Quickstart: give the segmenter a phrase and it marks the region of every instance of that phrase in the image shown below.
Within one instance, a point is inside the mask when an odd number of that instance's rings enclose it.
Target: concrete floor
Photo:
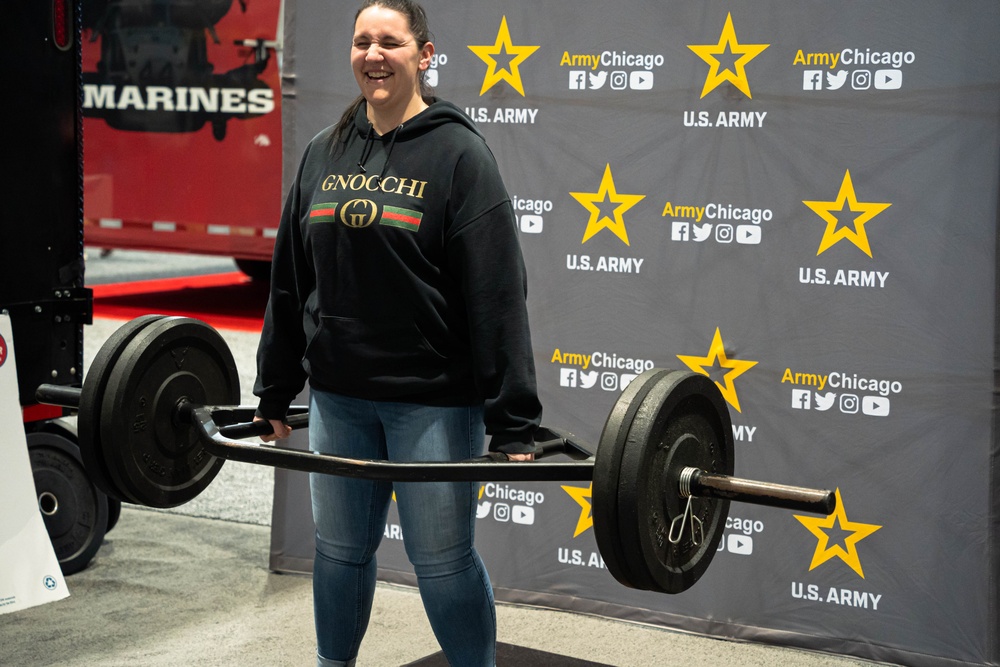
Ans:
[[[126,505],[117,526],[107,535],[103,546],[89,568],[66,579],[70,598],[0,617],[0,664],[11,667],[261,667],[310,666],[315,664],[310,577],[274,574],[267,570],[269,528],[259,525],[146,510]],[[497,607],[498,639],[502,642],[614,666],[709,667],[858,667],[874,663],[807,651],[716,639],[630,623],[530,607],[501,604]],[[376,595],[371,623],[357,662],[358,667],[400,666],[439,651],[415,590],[381,583]]]

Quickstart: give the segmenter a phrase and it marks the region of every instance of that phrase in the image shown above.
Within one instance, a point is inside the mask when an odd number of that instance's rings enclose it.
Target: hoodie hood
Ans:
[[[383,177],[388,166],[392,151],[396,143],[414,140],[443,125],[457,123],[464,126],[480,138],[483,136],[472,120],[453,103],[436,98],[432,98],[431,104],[427,108],[384,135],[378,135],[367,117],[367,104],[360,105],[354,117],[354,130],[363,141],[362,149],[357,165],[361,173],[366,173],[370,168],[368,161],[372,154],[375,142],[381,142],[386,145],[385,153],[386,157],[380,169],[379,178]]]

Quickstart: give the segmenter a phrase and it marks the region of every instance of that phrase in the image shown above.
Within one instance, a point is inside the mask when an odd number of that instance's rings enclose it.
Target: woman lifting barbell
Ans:
[[[313,451],[359,458],[401,460],[462,460],[481,453],[486,433],[492,435],[490,450],[506,453],[514,460],[532,460],[534,432],[541,420],[526,307],[526,279],[512,206],[495,161],[479,130],[456,106],[433,97],[423,80],[434,53],[423,8],[409,0],[368,0],[356,14],[350,62],[361,93],[336,125],[318,134],[307,147],[284,208],[274,252],[271,289],[258,355],[258,416],[272,422],[276,439],[290,434],[284,414],[307,379],[311,388],[309,434]],[[451,665],[492,666],[495,661],[495,612],[490,580],[474,545],[476,483],[393,483],[313,474],[310,479],[317,548],[314,569],[314,608],[320,666],[352,665],[368,622],[375,585],[375,556],[393,490],[397,499],[405,545],[432,628]]]

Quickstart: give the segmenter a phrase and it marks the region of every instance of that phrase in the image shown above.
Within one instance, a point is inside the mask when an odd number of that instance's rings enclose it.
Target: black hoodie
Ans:
[[[540,416],[526,306],[526,278],[512,206],[491,152],[474,124],[453,104],[439,100],[385,136],[375,134],[362,103],[352,126],[335,146],[331,127],[317,135],[306,149],[285,204],[274,251],[271,292],[257,356],[258,374],[254,392],[260,399],[258,415],[281,420],[307,378],[312,388],[358,398],[446,406],[484,404],[486,431],[493,436],[490,447],[512,453],[529,451]]]

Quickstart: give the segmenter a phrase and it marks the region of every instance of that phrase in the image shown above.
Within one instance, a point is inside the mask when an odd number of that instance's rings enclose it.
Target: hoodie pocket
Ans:
[[[305,355],[310,375],[326,385],[339,386],[355,383],[363,387],[371,382],[388,381],[393,384],[432,379],[440,375],[447,365],[447,360],[430,345],[414,322],[406,320],[389,319],[369,320],[321,315],[318,329],[307,347]]]

